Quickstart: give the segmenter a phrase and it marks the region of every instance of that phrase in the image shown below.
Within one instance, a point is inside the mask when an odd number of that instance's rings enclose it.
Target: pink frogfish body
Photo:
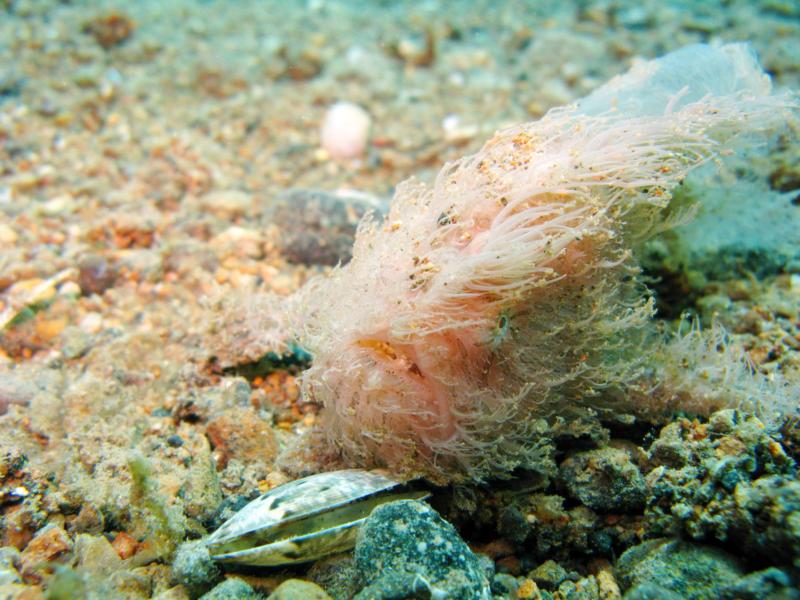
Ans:
[[[743,132],[759,133],[779,125],[792,101],[789,95],[776,93],[746,44],[717,47],[692,46],[635,67],[574,105],[552,110],[540,120],[498,132],[478,153],[444,166],[431,186],[412,180],[399,184],[387,216],[381,223],[367,219],[359,226],[352,261],[311,282],[299,294],[295,336],[314,358],[301,380],[306,396],[323,404],[327,434],[351,465],[388,467],[400,477],[424,476],[437,481],[482,479],[525,466],[535,451],[536,430],[543,416],[597,405],[605,390],[624,388],[641,375],[647,352],[646,332],[654,307],[632,256],[632,245],[663,229],[672,191],[692,169],[715,157]]]

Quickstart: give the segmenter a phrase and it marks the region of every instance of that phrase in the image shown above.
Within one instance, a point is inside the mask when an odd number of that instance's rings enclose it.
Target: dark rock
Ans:
[[[737,545],[745,555],[757,557],[767,564],[787,564],[800,560],[800,524],[792,516],[800,512],[800,483],[795,479],[796,465],[783,448],[781,439],[770,433],[758,419],[733,410],[724,410],[711,415],[707,424],[683,420],[672,423],[663,429],[660,438],[650,448],[650,463],[654,467],[647,476],[648,495],[645,513],[647,527],[651,535],[687,535],[697,541],[717,541]],[[675,460],[675,453],[663,451],[665,447],[680,449],[681,460]]]
[[[4,72],[0,72],[0,104],[5,100],[18,97],[21,95],[24,84],[24,80],[16,73]]]
[[[527,575],[528,578],[533,580],[537,585],[547,590],[556,590],[560,584],[569,578],[570,574],[555,561],[549,560],[541,564]]]
[[[722,591],[721,600],[760,600],[766,598],[773,600],[795,600],[800,598],[800,589],[793,583],[791,577],[784,571],[774,567],[748,574],[733,585]]]
[[[295,189],[279,195],[266,210],[264,215],[266,222],[277,227],[277,244],[283,255],[290,262],[309,265],[331,265],[348,262],[352,254],[352,247],[358,223],[363,215],[369,211],[381,212],[381,205],[377,202],[370,202],[367,196],[345,196],[317,190]]]
[[[738,582],[743,573],[741,567],[733,557],[719,549],[668,539],[655,539],[629,549],[620,558],[616,566],[616,576],[623,589],[636,588],[640,585],[655,582],[661,587],[674,593],[685,600],[714,600],[719,598],[723,590]]]
[[[525,514],[521,511],[519,507],[513,505],[502,508],[498,517],[498,532],[506,537],[511,541],[519,544],[523,543],[531,532],[531,526],[528,522]]]
[[[646,482],[639,469],[633,462],[628,452],[612,447],[577,453],[566,459],[560,467],[560,477],[570,496],[592,509],[603,512],[633,512],[643,507],[645,502],[647,489]]]
[[[496,599],[498,597],[502,598],[515,599],[519,598],[518,592],[520,585],[516,577],[506,573],[496,573],[492,581],[491,590]]]
[[[79,273],[78,282],[82,292],[84,295],[101,294],[114,285],[118,276],[117,268],[109,263],[104,257],[94,254],[89,254],[81,258],[78,264]]]
[[[182,438],[179,435],[173,434],[168,436],[166,440],[167,444],[171,447],[175,448],[183,446],[184,442]]]
[[[309,570],[306,575],[308,579],[325,589],[334,600],[348,600],[353,597],[359,588],[357,575],[354,560],[349,554],[341,554],[332,556],[316,562]]]
[[[624,596],[624,600],[683,600],[682,596],[670,590],[660,586],[652,582],[646,582],[637,585],[629,590]]]
[[[375,509],[360,530],[355,550],[355,562],[360,577],[366,587],[356,596],[358,600],[400,598],[491,598],[489,576],[479,557],[473,553],[453,528],[425,503],[408,500],[402,500],[385,504]]]
[[[575,554],[609,556],[611,551],[621,550],[639,541],[633,533],[637,517],[622,516],[615,523],[614,527],[607,525],[593,510],[581,505],[565,510],[565,498],[557,495],[534,493],[515,496],[505,495],[496,501],[507,504],[499,510],[497,521],[497,531],[506,539],[512,542],[525,545],[534,560],[563,560]]]

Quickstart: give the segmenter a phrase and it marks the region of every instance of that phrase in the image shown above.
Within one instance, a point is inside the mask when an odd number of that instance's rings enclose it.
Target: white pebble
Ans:
[[[81,320],[79,324],[80,329],[85,332],[91,334],[98,333],[103,327],[103,318],[98,312],[89,312]]]
[[[9,226],[3,223],[0,223],[0,245],[7,246],[11,246],[17,242],[18,236],[16,232]]]
[[[329,108],[325,116],[321,130],[321,145],[333,159],[343,159],[356,158],[364,154],[367,144],[371,120],[369,114],[360,106],[347,102],[338,102]]]

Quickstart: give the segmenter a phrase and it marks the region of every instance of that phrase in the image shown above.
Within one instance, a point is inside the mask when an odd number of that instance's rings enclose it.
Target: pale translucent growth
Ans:
[[[715,323],[703,330],[696,324],[685,327],[659,349],[650,378],[654,383],[641,400],[643,406],[648,407],[655,401],[659,407],[669,407],[697,414],[708,414],[722,408],[735,407],[757,415],[767,423],[778,422],[784,415],[796,415],[800,406],[800,385],[786,380],[779,372],[769,375],[758,372],[743,347],[735,343],[721,325]]]
[[[658,116],[681,109],[708,96],[720,97],[745,94],[757,97],[769,95],[771,88],[770,78],[761,68],[751,47],[746,44],[730,44],[720,47],[712,47],[705,45],[695,45],[684,47],[657,60],[639,62],[626,73],[614,78],[599,89],[577,103],[579,111],[588,115],[601,115],[610,109],[628,116]]]
[[[315,358],[302,380],[306,395],[324,404],[329,434],[353,465],[388,465],[398,475],[422,475],[441,480],[500,475],[533,460],[536,444],[530,433],[541,416],[592,406],[600,392],[640,378],[647,355],[644,333],[653,311],[650,295],[638,279],[628,248],[664,225],[663,209],[669,205],[671,191],[694,168],[725,150],[737,133],[762,131],[780,123],[788,98],[771,95],[767,80],[744,45],[717,47],[696,46],[640,66],[591,95],[584,103],[551,111],[542,120],[498,132],[477,154],[444,166],[431,188],[412,179],[399,185],[388,216],[382,223],[366,220],[359,227],[352,262],[301,290],[298,303],[304,307],[297,337]]]

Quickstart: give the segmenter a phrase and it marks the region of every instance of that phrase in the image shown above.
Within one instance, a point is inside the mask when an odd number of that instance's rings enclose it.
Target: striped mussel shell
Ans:
[[[205,540],[211,558],[222,563],[255,566],[277,566],[310,561],[329,555],[349,550],[354,546],[358,529],[375,507],[387,502],[402,499],[424,499],[430,495],[427,491],[414,488],[389,477],[384,472],[350,469],[314,475],[293,481],[270,490],[248,504]]]

